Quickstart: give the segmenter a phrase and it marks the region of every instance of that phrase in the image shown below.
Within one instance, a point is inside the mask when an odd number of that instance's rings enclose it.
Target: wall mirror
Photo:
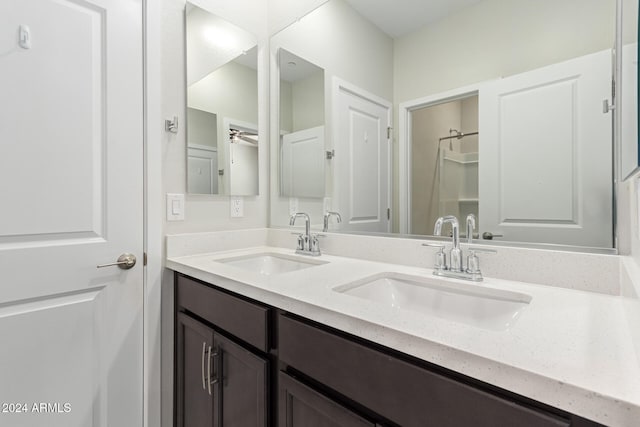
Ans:
[[[621,108],[622,108],[620,137],[620,172],[619,177],[623,179],[636,172],[640,165],[640,142],[638,138],[638,46],[638,0],[624,0],[623,5],[621,42],[623,46],[620,64],[621,72]]]
[[[187,98],[187,192],[193,194],[212,194],[240,196],[258,194],[258,88],[257,65],[257,40],[256,36],[188,2],[185,11]]]
[[[280,49],[278,53],[280,82],[279,99],[280,139],[279,143],[280,151],[279,161],[280,179],[280,195],[299,198],[323,198],[325,193],[325,150],[324,129],[325,125],[324,78],[324,70],[312,63],[307,61],[284,49]]]
[[[272,61],[277,61],[277,51],[287,50],[325,70],[325,150],[336,153],[332,161],[325,164],[326,183],[323,199],[299,200],[271,191],[271,225],[285,227],[292,204],[309,213],[317,225],[327,209],[341,213],[342,224],[331,224],[331,231],[432,235],[434,217],[455,213],[462,220],[471,212],[478,218],[474,238],[506,244],[545,244],[602,250],[613,249],[613,113],[602,108],[612,103],[611,87],[613,55],[616,33],[616,0],[572,0],[514,1],[484,0],[418,2],[415,7],[376,0],[330,0],[271,38]],[[627,8],[626,20],[637,28],[637,0],[622,0]],[[271,162],[278,165],[279,136],[272,135]],[[280,172],[272,174],[272,187],[280,188]],[[627,37],[635,43],[637,35]],[[271,92],[277,99],[280,90]]]

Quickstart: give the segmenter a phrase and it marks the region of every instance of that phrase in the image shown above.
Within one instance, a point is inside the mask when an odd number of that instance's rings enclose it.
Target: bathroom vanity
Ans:
[[[632,425],[640,413],[639,388],[631,378],[639,371],[632,343],[622,340],[627,331],[622,310],[625,304],[637,304],[635,299],[488,278],[483,284],[464,283],[455,279],[431,279],[432,270],[325,254],[314,258],[294,255],[295,236],[272,230],[261,230],[250,233],[215,233],[212,252],[201,236],[191,243],[181,235],[169,245],[167,266],[175,271],[175,370],[176,426],[210,425],[223,426],[298,426],[321,425],[358,426],[439,426],[482,425],[557,426]],[[513,304],[497,310],[513,310],[510,321],[482,323],[478,314],[452,316],[434,311],[425,298],[423,313],[409,306],[394,307],[351,291],[382,279],[403,283],[412,279],[450,294],[463,290],[474,298],[495,297]],[[292,249],[275,246],[280,239],[292,241]],[[600,328],[585,322],[598,319]],[[460,306],[451,305],[447,311],[455,312]]]
[[[464,425],[485,426],[507,425],[530,426],[594,426],[598,424],[420,360],[360,338],[244,297],[176,272],[177,381],[176,385],[177,425],[264,426],[270,425],[289,426],[331,425],[350,426],[460,426]]]

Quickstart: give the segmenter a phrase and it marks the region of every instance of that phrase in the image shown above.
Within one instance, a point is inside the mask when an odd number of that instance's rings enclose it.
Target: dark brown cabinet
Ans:
[[[374,423],[364,418],[284,373],[280,372],[278,378],[279,398],[279,427],[375,427]]]
[[[184,300],[178,299],[179,303],[176,318],[175,375],[176,385],[175,402],[176,406],[175,423],[177,427],[264,427],[268,425],[268,390],[269,363],[267,358],[249,349],[238,340],[229,338],[213,324],[197,318],[190,310],[191,296]],[[195,282],[188,280],[186,288],[180,289],[183,295],[188,294],[190,288]],[[185,280],[178,279],[178,288],[185,284]],[[200,303],[207,302],[195,299]]]
[[[176,426],[181,427],[251,427],[255,426],[302,427],[456,427],[460,426],[577,427],[592,427],[601,425],[577,416],[376,344],[219,288],[176,273]]]
[[[177,317],[177,329],[176,342],[177,352],[176,375],[178,395],[176,401],[177,427],[211,427],[214,423],[214,394],[218,395],[217,384],[212,384],[213,379],[210,375],[213,355],[212,350],[214,346],[214,334],[212,330],[199,322],[183,314],[179,313]]]
[[[279,319],[279,357],[290,369],[303,374],[342,396],[369,409],[393,424],[408,427],[455,427],[459,426],[490,427],[498,426],[541,427],[570,427],[570,419],[541,410],[537,410],[507,398],[496,395],[413,364],[389,354],[307,323],[303,320],[282,315]]]

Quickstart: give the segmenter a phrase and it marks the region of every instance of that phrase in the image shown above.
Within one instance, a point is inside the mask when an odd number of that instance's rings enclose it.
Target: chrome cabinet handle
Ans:
[[[208,349],[207,368],[207,381],[206,381],[208,389],[208,394],[212,396],[211,387],[211,380],[210,382],[211,374],[211,346],[209,346]]]
[[[203,341],[202,352],[201,370],[201,374],[203,390],[206,390],[205,367],[204,369],[205,363],[205,356],[206,342]]]
[[[126,270],[130,269],[136,265],[136,259],[135,255],[128,253],[124,253],[119,257],[115,263],[112,263],[97,265],[97,268],[101,268],[113,266],[117,266],[122,269]]]

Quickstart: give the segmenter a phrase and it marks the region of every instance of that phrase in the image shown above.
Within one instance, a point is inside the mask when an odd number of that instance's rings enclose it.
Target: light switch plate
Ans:
[[[185,216],[185,199],[184,194],[170,193],[166,193],[166,209],[167,221],[179,221],[184,220]]]
[[[243,209],[243,199],[240,197],[232,197],[230,200],[230,216],[233,218],[240,218],[244,216]]]

